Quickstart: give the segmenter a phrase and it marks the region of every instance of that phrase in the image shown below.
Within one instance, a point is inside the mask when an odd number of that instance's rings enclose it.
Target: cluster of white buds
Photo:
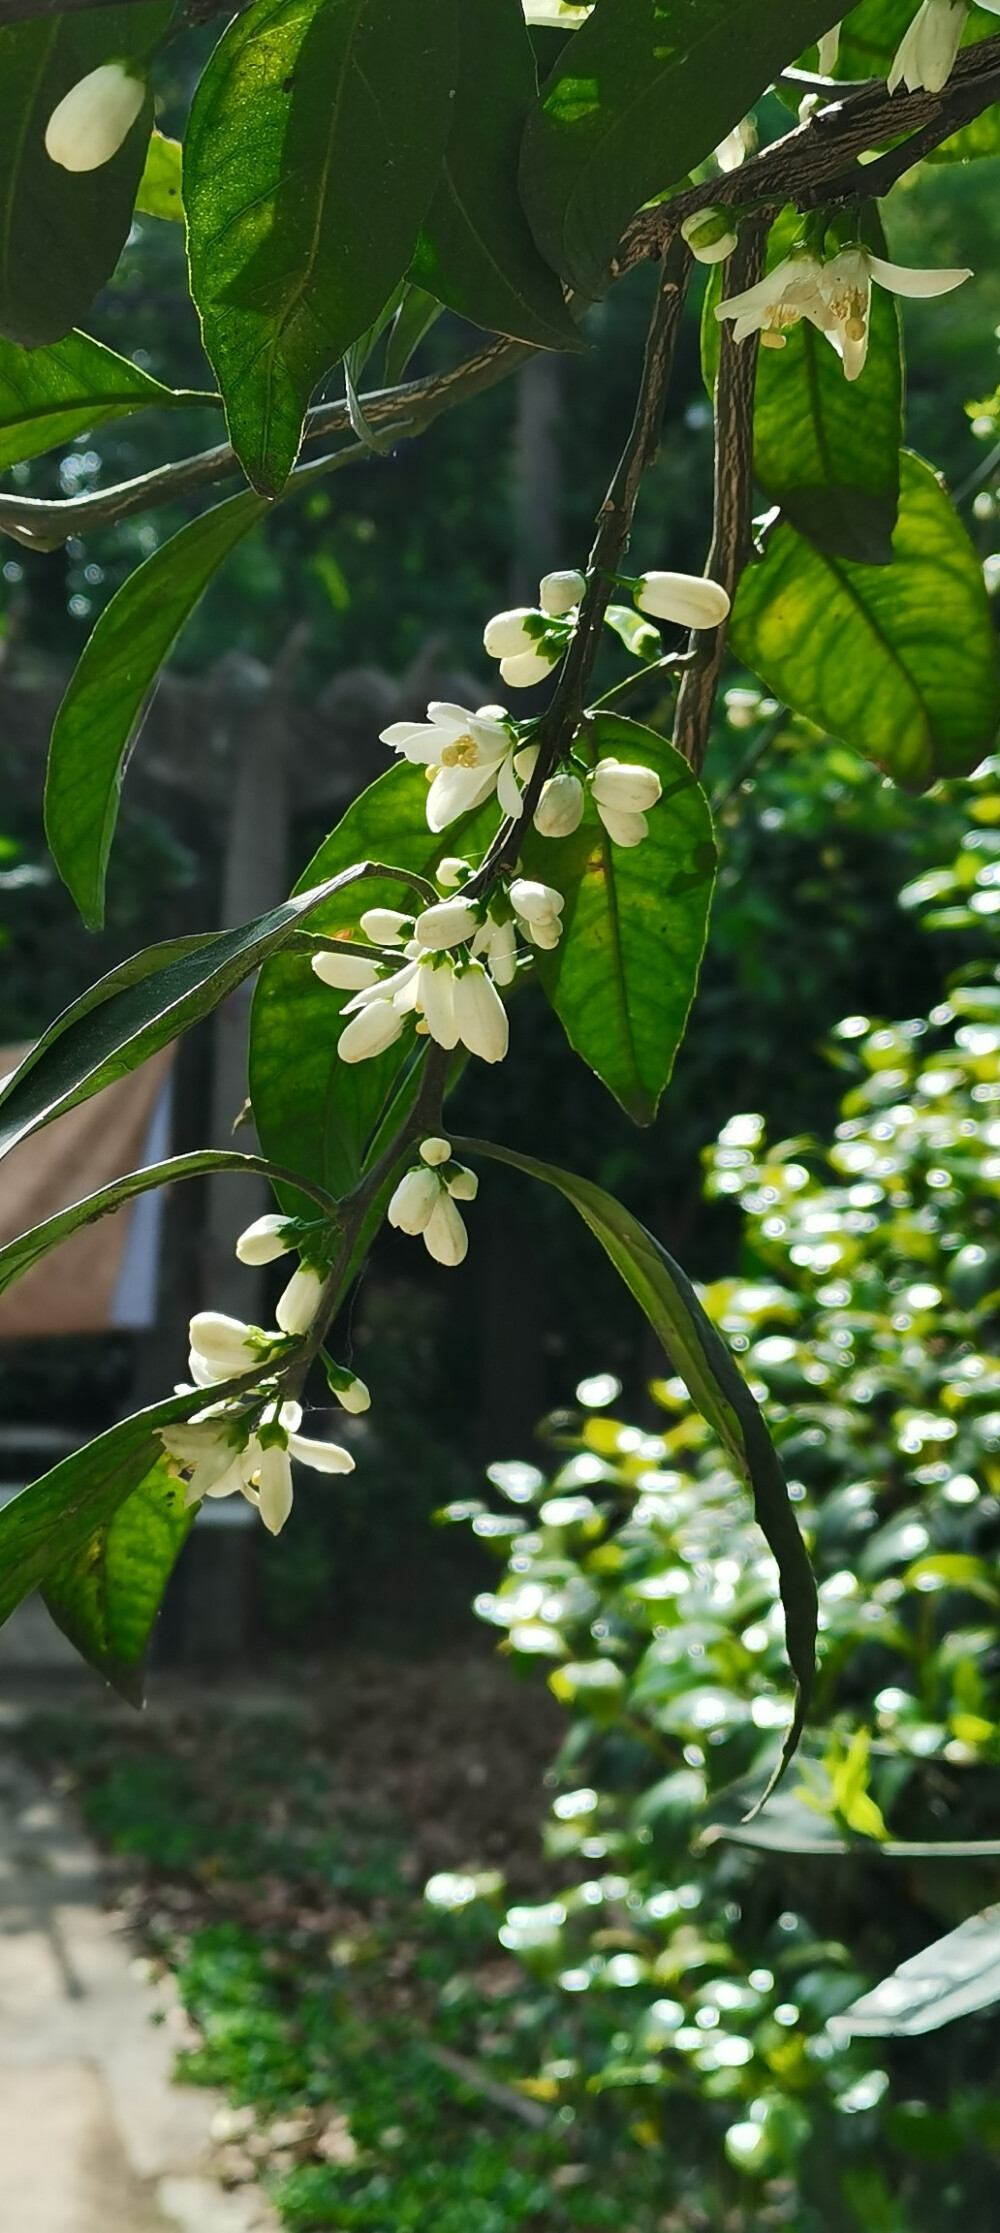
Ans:
[[[72,173],[86,173],[104,166],[118,152],[146,102],[146,79],[123,62],[103,63],[71,87],[51,113],[45,133],[45,149],[51,161]]]
[[[475,1173],[453,1160],[450,1142],[440,1137],[431,1137],[423,1141],[419,1150],[420,1161],[402,1177],[392,1196],[387,1212],[389,1224],[409,1235],[422,1236],[429,1255],[442,1266],[453,1267],[463,1262],[468,1250],[468,1234],[455,1202],[475,1200],[479,1184]]]
[[[412,1019],[418,1035],[427,1036],[449,1051],[460,1045],[491,1065],[505,1058],[510,1032],[506,1010],[497,988],[511,985],[517,970],[517,928],[531,944],[553,946],[558,942],[563,895],[551,887],[518,877],[489,900],[463,896],[454,879],[467,873],[465,862],[447,861],[441,878],[450,894],[411,917],[387,908],[371,908],[361,915],[358,927],[373,949],[365,955],[342,944],[313,956],[312,968],[323,983],[351,994],[342,1011],[347,1020],[337,1046],[341,1059],[351,1064],[378,1055],[396,1043]]]
[[[575,569],[549,573],[540,582],[538,607],[515,608],[495,615],[486,625],[483,641],[486,652],[499,661],[501,678],[509,688],[528,688],[546,679],[552,668],[563,657],[574,630],[586,584],[584,575]]]

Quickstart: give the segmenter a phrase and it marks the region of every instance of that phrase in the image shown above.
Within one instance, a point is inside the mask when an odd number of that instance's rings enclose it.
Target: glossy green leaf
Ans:
[[[589,729],[595,755],[654,768],[663,785],[663,797],[648,817],[649,835],[638,847],[613,846],[589,797],[583,821],[572,837],[548,841],[531,832],[522,847],[525,869],[565,893],[564,933],[556,950],[536,956],[539,978],[572,1046],[637,1123],[651,1123],[683,1036],[704,948],[717,859],[707,798],[686,761],[651,730],[612,714],[601,714]]]
[[[142,1193],[189,1178],[197,1178],[227,1172],[261,1175],[274,1183],[299,1185],[321,1209],[331,1212],[336,1208],[330,1197],[283,1166],[234,1151],[208,1149],[178,1156],[125,1175],[63,1210],[0,1247],[0,1294],[81,1227],[115,1210]]]
[[[107,865],[117,817],[121,783],[128,753],[159,670],[207,586],[238,542],[257,524],[267,510],[263,500],[246,491],[193,520],[130,575],[100,617],[81,656],[56,717],[51,743],[45,797],[46,833],[56,865],[89,928],[103,923]]]
[[[137,213],[181,223],[185,222],[182,195],[182,144],[154,129],[149,142],[145,162],[137,193],[135,206]]]
[[[459,11],[459,84],[442,180],[426,215],[411,270],[420,285],[474,324],[545,347],[577,347],[581,344],[557,280],[537,249],[518,192],[518,163],[524,124],[537,92],[535,61],[519,0],[477,0]],[[482,87],[489,86],[489,101],[481,100]]]
[[[26,350],[13,343],[0,340],[0,470],[70,442],[78,435],[106,422],[151,407],[174,407],[208,399],[166,387],[129,361],[82,332],[71,332],[65,340],[46,348]]]
[[[231,438],[252,485],[270,496],[281,490],[298,453],[305,408],[317,383],[375,318],[410,264],[418,229],[434,191],[450,126],[455,67],[455,0],[324,0],[258,0],[231,25],[215,49],[195,96],[185,141],[184,186],[192,286],[207,350],[225,399]]]
[[[890,1976],[857,2000],[830,2025],[841,2038],[859,2036],[915,2037],[938,2029],[960,2017],[994,2005],[1000,1998],[1000,1906],[992,1906],[973,1916],[939,1940],[902,1962]]]
[[[340,1197],[355,1183],[364,1162],[366,1149],[413,1048],[408,1035],[378,1058],[353,1065],[342,1064],[337,1053],[340,1014],[350,994],[336,992],[316,979],[307,956],[289,952],[262,969],[253,1004],[250,1045],[250,1093],[261,1146]],[[428,830],[426,816],[427,785],[421,770],[400,761],[356,800],[305,871],[305,886],[325,881],[361,859],[381,860],[431,878],[440,858],[483,849],[498,820],[495,801],[437,835]],[[359,892],[346,891],[316,911],[309,929],[330,937],[356,928],[360,911],[378,904],[404,910],[408,894],[399,882],[372,880]]]
[[[625,226],[641,205],[675,184],[704,159],[748,111],[777,73],[836,20],[838,10],[827,0],[617,0],[610,8],[605,1],[566,43],[525,128],[520,184],[527,214],[541,252],[563,278],[592,298],[604,291],[610,262]]]
[[[862,565],[821,554],[788,525],[780,524],[768,538],[765,558],[744,571],[729,633],[734,652],[791,708],[873,760],[904,787],[921,791],[942,776],[966,775],[993,746],[1000,710],[994,629],[978,559],[961,522],[931,468],[908,452],[903,458],[899,518],[890,567]]]
[[[796,1712],[782,1751],[778,1774],[793,1754],[802,1731],[813,1679],[817,1617],[816,1586],[780,1464],[757,1403],[683,1270],[623,1206],[596,1185],[554,1166],[480,1140],[454,1141],[456,1153],[472,1157],[486,1154],[552,1186],[570,1202],[595,1236],[660,1339],[674,1371],[683,1378],[693,1402],[718,1437],[736,1471],[751,1490],[756,1517],[777,1564],[786,1624],[786,1650],[797,1685]]]
[[[184,1485],[156,1464],[105,1523],[48,1573],[40,1593],[52,1617],[84,1659],[135,1707],[143,1704],[143,1667],[148,1644],[167,1582],[195,1518],[194,1510],[186,1507]]]
[[[128,234],[152,122],[151,95],[114,158],[94,171],[72,174],[53,162],[45,152],[44,135],[52,111],[73,85],[106,60],[142,60],[164,32],[173,12],[168,0],[147,0],[147,4],[111,6],[0,26],[0,334],[29,348],[60,340],[77,324],[113,271]]]
[[[872,564],[889,564],[898,510],[902,424],[902,359],[898,309],[894,297],[876,285],[872,291],[867,363],[854,384],[846,381],[840,358],[824,335],[805,319],[787,333],[783,349],[760,350],[756,379],[754,419],[754,474],[761,491],[799,531],[827,553]],[[720,330],[714,309],[722,294],[721,274],[714,271],[704,304],[703,364],[710,393],[714,383]],[[766,268],[773,269],[801,235],[802,219],[790,210],[771,228]],[[869,220],[862,236],[882,254],[885,246],[877,221]]]
[[[0,1086],[0,1156],[67,1109],[138,1067],[144,1060],[207,1014],[261,964],[294,937],[302,920],[332,892],[328,884],[293,898],[250,923],[225,932],[166,942],[130,959],[92,987],[48,1028],[19,1066]]]
[[[198,1392],[170,1398],[125,1420],[67,1458],[0,1508],[0,1625],[24,1598],[81,1550],[110,1521],[128,1497],[145,1482],[163,1455],[157,1428],[187,1417],[205,1398]]]

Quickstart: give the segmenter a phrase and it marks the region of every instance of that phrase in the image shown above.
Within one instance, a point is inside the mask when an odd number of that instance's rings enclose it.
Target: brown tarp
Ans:
[[[63,1115],[15,1148],[0,1164],[0,1241],[4,1243],[124,1174],[142,1167],[155,1106],[167,1084],[174,1050],[168,1047],[132,1073]],[[106,1330],[120,1320],[113,1308],[135,1206],[127,1205],[81,1229],[0,1295],[0,1339]],[[16,1067],[27,1048],[0,1049],[0,1079]]]

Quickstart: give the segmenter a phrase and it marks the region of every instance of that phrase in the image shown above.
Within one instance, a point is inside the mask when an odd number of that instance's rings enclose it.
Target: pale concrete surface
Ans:
[[[168,1988],[150,1984],[134,1949],[104,1906],[99,1856],[65,1809],[48,1795],[12,1751],[0,1743],[0,2233],[276,2233],[277,2221],[258,2189],[224,2190],[212,2175],[211,2125],[222,2101],[208,2090],[172,2084],[170,2076],[185,2020]]]

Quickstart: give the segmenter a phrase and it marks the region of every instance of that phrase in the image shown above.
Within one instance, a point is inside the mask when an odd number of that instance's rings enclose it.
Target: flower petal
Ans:
[[[496,772],[494,766],[466,768],[457,767],[441,767],[428,792],[426,807],[428,827],[434,832],[441,832],[453,821],[482,803],[495,788]]]
[[[869,259],[872,276],[883,287],[899,295],[916,298],[933,297],[951,291],[973,276],[971,268],[952,268],[924,269],[901,266],[871,254]]]

